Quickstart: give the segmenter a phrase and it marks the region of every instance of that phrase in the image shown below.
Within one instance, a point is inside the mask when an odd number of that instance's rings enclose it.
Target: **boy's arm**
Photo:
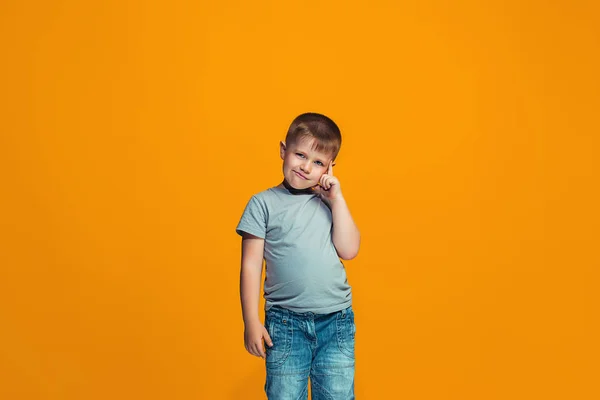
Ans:
[[[333,226],[332,240],[339,257],[345,260],[353,259],[358,253],[360,245],[360,233],[352,217],[346,202],[342,194],[339,180],[333,174],[333,160],[329,164],[327,173],[322,175],[318,185],[314,189],[329,206],[332,212]]]
[[[330,201],[333,223],[333,228],[332,239],[339,257],[345,260],[353,259],[358,253],[360,245],[360,233],[351,215],[350,211],[344,198],[340,193],[338,196]]]
[[[244,234],[242,238],[242,253],[240,283],[240,292],[243,318],[245,323],[255,320],[259,320],[258,308],[259,304],[260,288],[260,281],[262,270],[264,246],[264,239],[248,234]]]
[[[259,317],[258,311],[260,291],[260,281],[262,270],[264,251],[264,239],[245,233],[242,238],[242,254],[240,278],[240,293],[243,318],[245,326],[245,347],[251,354],[265,358],[263,346],[263,338],[270,346],[272,342],[266,330],[262,324]]]

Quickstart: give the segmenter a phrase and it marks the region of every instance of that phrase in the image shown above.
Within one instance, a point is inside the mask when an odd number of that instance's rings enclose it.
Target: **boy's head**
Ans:
[[[283,167],[284,178],[289,185],[297,189],[306,189],[317,185],[320,178],[328,169],[338,155],[341,145],[341,134],[337,125],[329,118],[323,115],[315,113],[305,113],[295,118],[288,130],[285,141],[280,143],[280,155],[284,162]]]

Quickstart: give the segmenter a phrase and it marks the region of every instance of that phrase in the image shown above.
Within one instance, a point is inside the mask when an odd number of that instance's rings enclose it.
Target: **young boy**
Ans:
[[[355,328],[351,291],[341,259],[349,260],[355,257],[359,251],[360,236],[341,191],[340,182],[333,174],[334,161],[341,147],[341,134],[336,124],[326,116],[314,113],[307,113],[299,116],[292,122],[284,142],[280,142],[280,155],[283,161],[283,182],[277,186],[254,195],[248,203],[235,232],[242,236],[242,253],[240,287],[243,317],[245,325],[244,341],[247,352],[266,359],[266,379],[265,390],[269,400],[308,399],[308,377],[311,382],[312,400],[354,400],[354,346]],[[258,312],[260,282],[263,258],[266,262],[266,278],[264,283],[265,311],[265,325],[261,324]]]

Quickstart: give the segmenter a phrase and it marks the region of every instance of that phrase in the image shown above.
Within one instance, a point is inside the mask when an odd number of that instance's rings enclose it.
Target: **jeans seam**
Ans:
[[[337,327],[336,325],[337,331],[337,342],[338,348],[342,354],[352,360],[355,360],[355,357],[351,348],[347,348],[344,344],[344,330],[346,323],[343,323],[339,320],[347,318],[350,323],[353,323],[350,319],[348,312],[345,317],[346,318],[342,318],[339,314],[336,320]],[[354,340],[354,335],[351,333],[350,337],[353,342]],[[355,328],[351,327],[352,331]]]
[[[329,393],[316,381],[311,379],[311,381],[313,389],[316,389],[316,392],[323,395],[326,399],[331,400],[333,400],[333,396]]]

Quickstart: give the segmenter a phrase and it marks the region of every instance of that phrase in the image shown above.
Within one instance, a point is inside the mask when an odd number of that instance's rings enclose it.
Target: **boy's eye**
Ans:
[[[320,161],[316,161],[315,163],[320,166],[321,166],[325,165]]]
[[[301,158],[304,158],[304,155],[301,153],[296,153],[297,156]]]

